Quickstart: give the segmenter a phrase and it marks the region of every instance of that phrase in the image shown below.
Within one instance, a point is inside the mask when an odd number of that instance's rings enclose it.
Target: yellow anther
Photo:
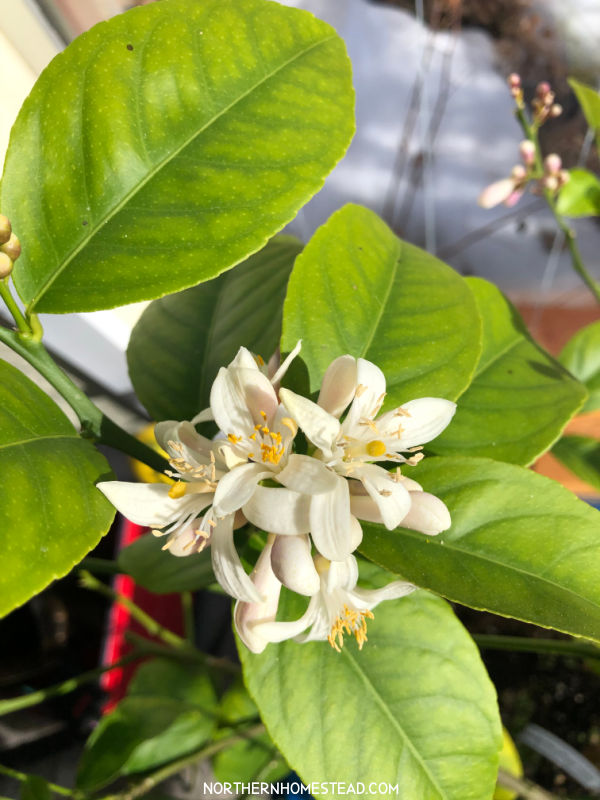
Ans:
[[[268,434],[270,433],[270,429],[266,426],[264,426],[261,428],[261,432],[264,434]]]
[[[255,432],[251,434],[248,438],[251,440],[255,441],[256,439],[256,430]]]
[[[343,612],[335,621],[332,626],[328,639],[329,643],[337,652],[341,652],[343,645],[343,639],[344,633],[354,636],[358,644],[360,650],[367,640],[367,619],[375,618],[370,610],[359,611],[350,608],[344,604]]]
[[[255,360],[258,365],[262,367],[265,363],[264,359],[259,355],[255,355]]]
[[[260,414],[266,422],[267,416],[266,412],[262,411],[260,411]]]
[[[230,433],[227,437],[230,442],[234,444],[236,444],[242,440],[242,437]]]
[[[373,457],[378,457],[385,454],[387,448],[383,442],[379,440],[373,440],[366,445],[367,454]]]
[[[168,492],[168,496],[172,499],[178,499],[184,496],[186,492],[187,488],[187,483],[179,481],[174,484]]]
[[[293,436],[295,436],[298,430],[298,427],[296,423],[292,418],[288,417],[281,418],[281,423],[290,430]]]
[[[255,425],[254,428],[255,431],[260,431],[261,427],[262,427],[262,423],[259,423]]]

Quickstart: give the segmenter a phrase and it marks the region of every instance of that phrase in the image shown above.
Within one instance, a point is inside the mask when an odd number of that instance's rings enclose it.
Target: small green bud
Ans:
[[[4,253],[10,257],[13,261],[17,260],[21,253],[21,246],[19,240],[14,233],[11,233],[10,237],[7,242],[6,242],[0,246],[0,251]]]
[[[0,214],[0,245],[1,245],[9,241],[12,232],[12,228],[11,224],[9,220],[6,216]]]
[[[9,276],[12,271],[13,267],[13,261],[7,254],[0,252],[0,279],[3,279]]]

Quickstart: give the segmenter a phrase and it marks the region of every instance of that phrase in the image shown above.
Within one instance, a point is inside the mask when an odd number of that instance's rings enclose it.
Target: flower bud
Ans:
[[[558,154],[553,153],[548,155],[544,160],[544,168],[545,172],[549,175],[557,175],[562,167],[562,160]]]
[[[18,259],[21,253],[21,246],[19,240],[13,232],[11,234],[7,242],[6,242],[0,246],[0,250],[7,255],[14,261]]]
[[[562,105],[558,104],[553,104],[550,109],[549,116],[555,118],[561,115],[563,111]]]
[[[6,216],[0,214],[0,244],[6,243],[10,238],[12,232],[12,228],[11,224],[9,220]]]
[[[536,93],[540,98],[544,98],[552,91],[551,86],[547,81],[543,81],[538,84],[536,88]]]
[[[511,73],[508,77],[507,81],[511,89],[521,89],[521,79],[519,74],[515,73]]]
[[[510,176],[514,181],[519,182],[526,178],[527,172],[525,168],[521,165],[515,165],[511,171]]]
[[[569,182],[571,178],[570,174],[567,170],[561,169],[558,175],[559,183],[562,186]]]
[[[521,157],[523,161],[526,166],[530,166],[534,164],[536,152],[534,143],[529,140],[525,140],[520,143],[519,149]]]
[[[0,279],[3,279],[9,276],[12,271],[13,267],[13,261],[7,254],[0,252]]]
[[[546,175],[542,180],[542,184],[544,188],[552,192],[556,191],[559,187],[559,178],[555,175]]]

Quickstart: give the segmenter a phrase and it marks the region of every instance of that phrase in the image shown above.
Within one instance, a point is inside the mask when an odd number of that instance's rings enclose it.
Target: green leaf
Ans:
[[[21,787],[20,800],[52,800],[53,795],[47,781],[40,777],[32,775],[30,775]]]
[[[382,603],[375,611],[375,619],[369,622],[369,640],[361,652],[352,641],[338,654],[325,641],[300,645],[292,641],[270,646],[258,657],[239,645],[246,683],[257,704],[270,734],[304,783],[330,781],[367,785],[384,782],[399,786],[394,795],[409,800],[485,800],[493,794],[502,736],[494,691],[472,640],[443,600],[421,592],[398,601]]]
[[[565,436],[554,445],[552,452],[560,461],[578,477],[596,489],[600,492],[600,440],[577,436]]]
[[[367,557],[406,579],[465,605],[600,641],[600,514],[556,482],[517,466],[480,458],[452,457],[429,457],[410,473],[429,491],[442,499],[451,511],[452,525],[448,531],[433,537],[401,528],[389,531],[378,525],[362,523],[364,535],[360,550]]]
[[[561,188],[557,203],[557,209],[558,213],[569,217],[596,216],[600,215],[600,180],[592,173],[584,169],[569,169],[570,180]]]
[[[213,734],[216,712],[216,697],[208,676],[197,664],[187,664],[159,659],[142,664],[131,683],[127,697],[122,700],[115,710],[103,717],[89,739],[79,765],[76,787],[84,792],[91,792],[106,785],[119,776],[148,770],[198,749]]]
[[[472,383],[459,400],[457,410],[451,424],[429,447],[435,453],[446,455],[454,453],[488,457],[523,465],[530,464],[556,440],[567,422],[580,407],[586,395],[585,388],[556,361],[533,342],[517,311],[495,286],[480,278],[468,278],[468,282],[477,301],[483,322],[483,349]]]
[[[600,96],[594,88],[572,78],[568,78],[568,82],[575,93],[583,112],[589,127],[596,131],[600,128]]]
[[[282,351],[290,351],[299,339],[303,339],[302,358],[308,368],[311,392],[318,389],[327,366],[335,358],[346,353],[372,361],[382,369],[387,379],[386,408],[423,396],[436,396],[454,399],[468,386],[479,356],[481,324],[474,299],[463,279],[453,270],[426,252],[398,239],[376,214],[359,206],[347,205],[332,216],[315,234],[295,263],[284,308]]]
[[[118,560],[119,569],[134,578],[135,582],[149,591],[158,594],[198,590],[208,586],[215,581],[211,564],[210,551],[206,550],[182,559],[162,550],[164,542],[148,533],[139,538],[119,553]]]
[[[130,375],[138,397],[155,420],[170,419],[189,419],[209,405],[210,388],[220,367],[228,364],[242,345],[268,359],[279,344],[282,309],[288,279],[295,258],[302,249],[301,244],[293,237],[279,236],[237,268],[213,280],[182,292],[153,302],[145,311],[132,332],[127,354]]]
[[[115,511],[94,484],[98,481],[110,478],[110,466],[89,441],[80,438],[69,421],[53,402],[15,367],[0,361],[0,516],[0,546],[3,567],[0,573],[0,616],[4,615],[40,591],[53,580],[69,572],[108,530]]]
[[[586,385],[589,395],[587,401],[582,408],[582,412],[588,412],[600,409],[600,320],[581,329],[565,346],[559,357],[562,364],[576,377]]]
[[[213,769],[217,780],[224,782],[251,782],[255,780],[273,782],[285,776],[290,770],[267,733],[252,739],[243,739],[216,754],[213,760]],[[221,719],[233,725],[258,715],[258,710],[240,678],[236,680],[224,695],[221,701],[220,712]],[[220,736],[226,736],[234,731],[226,727],[219,730]]]
[[[23,253],[13,273],[20,296],[33,309],[53,313],[99,309],[161,296],[215,276],[261,248],[322,185],[325,177],[344,153],[354,130],[350,65],[343,42],[330,27],[307,12],[263,0],[225,0],[209,2],[166,0],[137,8],[98,25],[74,41],[44,71],[23,106],[12,131],[1,188],[1,207],[23,242]]]

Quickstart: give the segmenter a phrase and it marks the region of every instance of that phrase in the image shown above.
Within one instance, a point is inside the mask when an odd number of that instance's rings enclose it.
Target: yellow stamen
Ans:
[[[261,355],[255,355],[255,360],[257,364],[261,367],[264,366],[265,362]]]
[[[337,652],[341,652],[344,643],[343,639],[345,632],[349,635],[354,635],[360,650],[367,640],[367,619],[375,618],[370,610],[358,611],[355,609],[351,609],[348,605],[344,605],[343,612],[335,621],[332,626],[328,639],[329,643]]]
[[[229,441],[233,444],[236,444],[242,440],[242,437],[230,433],[227,437]]]
[[[184,496],[186,492],[187,488],[187,483],[179,481],[174,484],[168,492],[168,496],[172,499],[178,499]]]
[[[373,440],[367,444],[366,448],[368,455],[374,457],[378,457],[385,454],[387,448],[383,442],[379,440]]]
[[[281,423],[288,428],[291,432],[294,437],[298,430],[298,426],[294,420],[288,417],[281,418]]]
[[[355,394],[356,397],[360,397],[367,389],[367,385],[359,384],[356,389]]]

